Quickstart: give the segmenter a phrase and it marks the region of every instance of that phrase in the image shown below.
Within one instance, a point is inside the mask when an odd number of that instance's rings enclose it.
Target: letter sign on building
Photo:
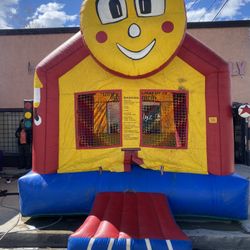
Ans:
[[[231,76],[244,76],[246,72],[246,67],[247,63],[244,61],[240,61],[236,62],[229,62],[230,72],[231,72]]]

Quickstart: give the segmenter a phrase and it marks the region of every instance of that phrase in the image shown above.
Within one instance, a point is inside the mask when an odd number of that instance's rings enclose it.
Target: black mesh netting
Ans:
[[[159,147],[167,147],[182,148],[187,146],[187,94],[185,93],[170,92],[164,91],[144,91],[142,94],[142,146]]]
[[[79,94],[77,97],[77,104],[78,108],[77,113],[78,126],[77,131],[78,147],[102,147],[119,146],[121,143],[120,120],[121,116],[120,103],[120,97],[119,93],[113,92],[95,92],[97,93],[85,94]]]

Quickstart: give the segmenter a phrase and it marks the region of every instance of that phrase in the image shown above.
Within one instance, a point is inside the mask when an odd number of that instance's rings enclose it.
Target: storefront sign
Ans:
[[[247,63],[244,61],[240,61],[236,62],[229,62],[230,72],[231,72],[231,76],[244,76],[246,73],[246,67]]]
[[[243,118],[247,118],[250,117],[250,105],[248,104],[243,104],[245,105],[241,105],[238,110],[238,114]]]

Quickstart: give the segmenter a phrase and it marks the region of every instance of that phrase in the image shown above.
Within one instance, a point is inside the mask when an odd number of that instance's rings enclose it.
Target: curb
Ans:
[[[67,248],[68,237],[69,237],[71,233],[63,233],[59,232],[59,233],[54,232],[54,233],[48,232],[50,233],[38,232],[29,233],[21,232],[13,232],[15,233],[10,233],[5,236],[0,242],[0,248],[28,248],[32,247],[41,248]]]
[[[249,250],[250,248],[250,234],[243,233],[241,232],[231,231],[225,232],[221,231],[207,230],[203,229],[199,229],[197,230],[184,230],[187,235],[191,240],[193,244],[193,248],[199,250]]]
[[[250,242],[250,234],[247,234],[239,232],[227,232],[200,229],[196,230],[185,230],[185,232],[192,241],[193,247],[194,250],[249,250]],[[62,249],[67,248],[68,237],[69,237],[71,233],[63,232],[43,232],[42,231],[29,233],[25,232],[16,232],[7,234],[0,243],[0,248],[28,248],[32,247],[41,248],[57,248]]]

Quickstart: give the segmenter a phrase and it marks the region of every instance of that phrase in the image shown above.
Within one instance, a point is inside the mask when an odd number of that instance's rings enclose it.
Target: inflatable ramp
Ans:
[[[125,193],[117,192],[98,193],[97,195],[92,210],[82,226],[73,234],[69,237],[68,248],[70,250],[157,250],[192,250],[191,242],[176,224],[169,207],[167,199],[163,194],[153,193],[141,193],[127,192]]]

